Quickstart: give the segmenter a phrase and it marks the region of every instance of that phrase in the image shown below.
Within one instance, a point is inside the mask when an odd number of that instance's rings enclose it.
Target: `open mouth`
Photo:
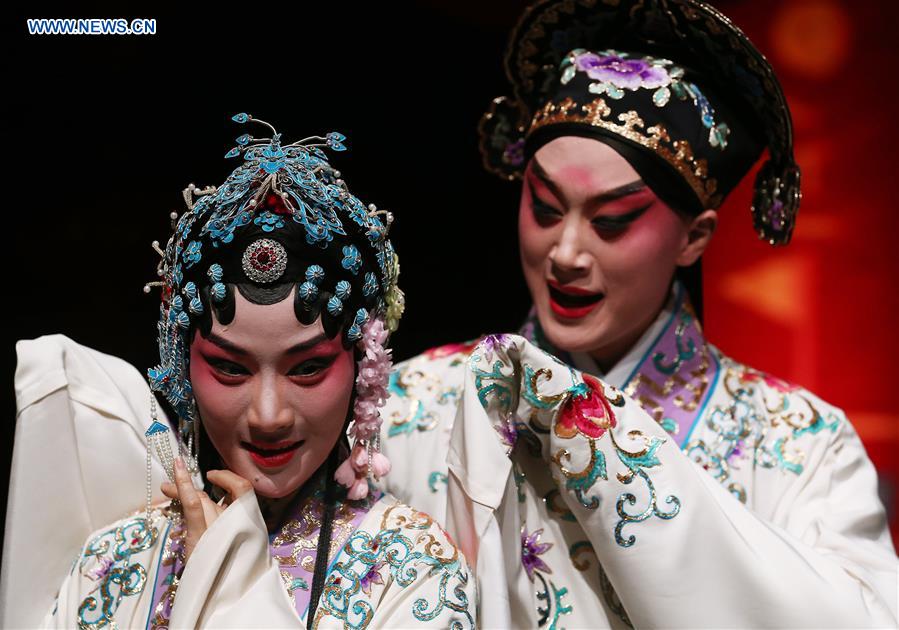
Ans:
[[[604,297],[604,293],[593,293],[580,288],[563,286],[551,281],[548,285],[551,309],[560,317],[574,319],[583,317],[592,311],[601,301]]]
[[[276,468],[287,464],[293,457],[305,441],[301,440],[294,442],[290,441],[273,444],[262,444],[246,442],[241,442],[241,446],[248,451],[249,455],[258,466],[262,468]]]

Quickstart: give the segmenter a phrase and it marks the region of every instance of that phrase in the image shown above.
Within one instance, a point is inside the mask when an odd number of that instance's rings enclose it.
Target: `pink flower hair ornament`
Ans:
[[[348,489],[347,495],[350,500],[358,500],[367,497],[369,490],[369,481],[372,477],[376,479],[387,475],[391,468],[389,460],[380,451],[380,431],[381,419],[379,410],[385,403],[388,397],[387,386],[392,366],[391,351],[386,346],[389,330],[380,316],[367,320],[362,328],[362,338],[356,343],[361,353],[355,385],[356,393],[353,422],[348,432],[355,442],[348,457],[337,469],[333,478]]]

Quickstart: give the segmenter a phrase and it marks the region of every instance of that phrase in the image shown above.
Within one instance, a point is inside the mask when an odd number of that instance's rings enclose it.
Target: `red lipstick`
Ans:
[[[254,443],[243,442],[242,446],[246,449],[257,466],[270,469],[285,466],[293,457],[299,448],[303,443],[302,439],[301,441],[284,441],[276,443]]]
[[[580,319],[594,310],[604,297],[604,293],[597,293],[578,287],[563,285],[551,280],[548,283],[550,308],[558,317],[569,319]]]

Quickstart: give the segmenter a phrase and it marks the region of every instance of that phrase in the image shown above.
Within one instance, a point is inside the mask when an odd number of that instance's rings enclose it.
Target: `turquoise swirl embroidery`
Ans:
[[[608,480],[605,456],[603,452],[597,448],[595,440],[588,439],[591,456],[587,465],[581,472],[573,472],[566,468],[563,462],[570,460],[570,454],[568,450],[562,449],[555,454],[552,459],[559,467],[560,471],[566,478],[565,485],[567,490],[572,490],[580,503],[587,509],[596,509],[599,505],[599,498],[595,496],[587,497],[586,494],[598,479]]]
[[[661,511],[658,506],[656,490],[652,481],[644,469],[662,465],[655,453],[666,440],[654,436],[647,438],[642,432],[634,430],[627,433],[630,439],[641,438],[647,447],[637,452],[630,452],[622,448],[610,432],[610,437],[620,460],[627,467],[628,472],[616,475],[622,484],[630,484],[636,477],[640,477],[645,483],[649,491],[650,501],[644,510],[636,514],[628,513],[624,504],[634,506],[637,500],[635,494],[627,493],[620,495],[616,504],[616,510],[620,518],[614,529],[616,542],[623,547],[631,547],[637,539],[632,533],[625,539],[622,535],[623,527],[629,523],[637,523],[645,521],[654,515],[665,520],[672,519],[680,512],[681,500],[673,495],[666,496],[665,502],[673,507],[669,512]]]
[[[501,409],[508,410],[512,401],[512,392],[514,385],[513,375],[507,375],[502,373],[503,362],[498,360],[494,362],[491,371],[482,370],[475,364],[481,360],[476,353],[471,356],[470,369],[475,375],[475,384],[478,394],[478,399],[485,410],[489,405],[489,398],[494,398]]]
[[[557,406],[564,396],[564,393],[554,396],[549,396],[541,395],[538,390],[538,382],[542,377],[548,380],[552,378],[552,371],[547,368],[542,368],[535,371],[531,366],[524,365],[524,380],[523,378],[524,389],[522,393],[522,397],[535,408],[543,410],[551,409]]]
[[[392,438],[404,434],[410,434],[416,431],[427,431],[432,429],[437,425],[437,420],[433,414],[426,411],[425,405],[418,399],[411,400],[411,412],[404,418],[399,417],[391,418],[391,423],[388,429],[388,437]]]
[[[688,361],[694,357],[697,351],[697,347],[693,339],[687,338],[684,342],[685,334],[692,323],[692,318],[686,308],[680,312],[678,325],[675,330],[675,335],[674,339],[677,352],[676,356],[672,358],[669,363],[665,363],[666,357],[665,353],[659,351],[655,353],[652,358],[653,363],[657,370],[662,373],[669,376],[676,373],[684,361]]]
[[[146,585],[147,576],[145,567],[139,563],[131,563],[131,556],[151,548],[158,540],[158,528],[149,526],[145,517],[137,517],[96,536],[87,544],[80,563],[80,573],[99,582],[98,588],[100,601],[92,595],[84,599],[78,609],[78,627],[82,630],[95,630],[115,625],[114,616],[123,598],[141,593]],[[97,613],[96,617],[88,613]],[[93,563],[93,569],[88,567]]]
[[[390,374],[387,388],[392,397],[408,401],[408,411],[404,413],[399,411],[393,411],[389,416],[388,437],[393,438],[400,435],[433,430],[438,424],[438,419],[435,414],[427,410],[427,406],[419,396],[413,395],[409,391],[417,384],[425,383],[424,388],[435,386],[430,381],[435,379],[417,370],[412,370],[407,367],[400,370],[395,370]],[[440,393],[437,400],[440,405],[452,400],[454,393],[452,388]]]
[[[796,438],[806,433],[816,434],[824,430],[830,430],[833,434],[839,426],[841,418],[835,414],[831,413],[828,414],[831,421],[828,423],[818,410],[807,400],[805,400],[806,404],[811,408],[815,420],[806,427],[801,427],[793,430],[793,437]]]
[[[784,449],[787,438],[778,438],[773,447],[774,452],[777,460],[777,464],[784,470],[791,472],[798,475],[805,469],[798,459],[792,458],[786,454]]]
[[[571,614],[574,608],[570,605],[564,605],[562,598],[568,594],[568,587],[557,588],[555,584],[551,580],[547,581],[540,572],[534,572],[535,577],[539,579],[542,587],[536,594],[537,599],[546,603],[545,607],[538,604],[537,610],[538,616],[538,627],[543,628],[548,626],[548,630],[560,630],[559,623],[561,616]]]
[[[413,584],[423,572],[428,579],[438,578],[436,601],[432,602],[421,596],[412,602],[412,614],[418,621],[432,621],[448,610],[455,613],[450,628],[474,628],[474,620],[469,610],[469,603],[465,588],[468,584],[469,577],[460,560],[458,550],[451,548],[453,554],[447,558],[440,555],[447,547],[428,532],[433,522],[425,515],[414,512],[411,518],[401,515],[397,519],[403,527],[382,529],[375,537],[364,531],[355,532],[344,546],[342,559],[334,565],[324,588],[316,622],[328,614],[342,620],[346,629],[361,630],[368,627],[374,615],[374,608],[366,595],[371,595],[371,584],[385,584],[382,571],[387,570],[395,585],[405,588]],[[415,543],[403,530],[417,531]],[[386,522],[390,511],[383,517]],[[461,619],[468,622],[464,627]]]
[[[814,435],[826,431],[835,432],[842,419],[831,411],[825,418],[809,399],[797,392],[797,388],[769,376],[738,365],[729,365],[722,382],[730,401],[712,408],[705,419],[705,427],[710,430],[710,436],[693,440],[684,446],[685,452],[721,483],[741,502],[747,502],[747,493],[743,485],[731,479],[731,464],[740,459],[751,461],[752,466],[763,469],[777,469],[797,476],[804,471],[804,453],[795,447],[792,441],[806,434]],[[789,434],[775,437],[775,433],[789,428]]]
[[[447,475],[439,471],[434,471],[429,474],[428,479],[428,487],[432,493],[438,493],[438,484],[446,485],[448,480]]]

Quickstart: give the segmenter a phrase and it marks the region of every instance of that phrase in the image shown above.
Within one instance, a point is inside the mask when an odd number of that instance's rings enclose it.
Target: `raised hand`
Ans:
[[[184,550],[186,563],[203,534],[226,508],[226,507],[245,494],[253,490],[252,483],[228,470],[211,470],[206,474],[209,481],[225,490],[227,495],[220,504],[214,503],[204,491],[196,489],[181,457],[175,459],[174,469],[175,483],[165,482],[161,485],[162,492],[170,498],[180,500],[186,525],[185,545]]]

